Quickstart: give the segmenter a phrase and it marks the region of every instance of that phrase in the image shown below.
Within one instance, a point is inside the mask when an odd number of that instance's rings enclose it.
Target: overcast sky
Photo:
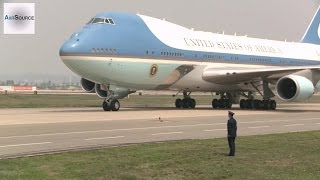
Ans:
[[[119,11],[137,13],[165,19],[180,25],[197,30],[216,32],[224,32],[228,34],[236,34],[279,40],[299,41],[303,35],[311,20],[320,2],[320,0],[239,0],[171,0],[73,0],[34,0],[30,1],[20,0],[0,0],[1,18],[0,29],[0,80],[15,78],[21,76],[21,79],[30,75],[40,75],[47,77],[54,75],[61,75],[67,77],[73,73],[59,60],[59,49],[63,42],[70,37],[72,33],[78,30],[93,16],[99,12],[108,11]],[[3,35],[3,2],[34,2],[36,7],[36,35]]]

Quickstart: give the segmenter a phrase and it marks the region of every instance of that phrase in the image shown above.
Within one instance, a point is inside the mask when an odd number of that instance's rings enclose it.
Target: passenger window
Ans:
[[[110,24],[110,23],[108,19],[105,19],[105,23]]]

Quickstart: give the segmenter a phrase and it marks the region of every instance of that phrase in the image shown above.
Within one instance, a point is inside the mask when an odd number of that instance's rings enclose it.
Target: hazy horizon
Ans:
[[[76,77],[60,60],[58,51],[63,42],[69,38],[72,33],[78,30],[93,16],[99,12],[108,11],[120,11],[138,13],[160,18],[164,18],[168,21],[190,28],[197,30],[213,32],[224,32],[227,34],[247,35],[251,37],[265,38],[278,40],[299,41],[305,32],[320,2],[320,0],[309,1],[293,0],[284,0],[280,1],[274,0],[265,1],[249,0],[236,1],[226,0],[173,1],[165,0],[161,1],[149,0],[142,0],[135,2],[129,0],[107,1],[91,0],[93,1],[77,1],[73,0],[65,1],[60,0],[52,1],[44,1],[36,0],[30,1],[20,0],[4,1],[0,1],[1,10],[1,16],[0,47],[1,51],[0,80],[12,79],[21,77],[21,79],[36,76],[45,78],[52,77]],[[3,2],[30,2],[35,3],[36,10],[36,35],[3,35]]]

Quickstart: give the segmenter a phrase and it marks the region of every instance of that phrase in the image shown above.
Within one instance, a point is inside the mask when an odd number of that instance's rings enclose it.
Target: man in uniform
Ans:
[[[235,141],[237,134],[237,122],[233,117],[234,113],[230,111],[228,111],[229,120],[228,121],[227,125],[228,141],[230,152],[229,151],[229,156],[234,156],[235,154]]]

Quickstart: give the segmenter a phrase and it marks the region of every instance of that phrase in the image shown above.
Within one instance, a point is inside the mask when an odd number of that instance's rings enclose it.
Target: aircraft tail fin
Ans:
[[[319,7],[308,28],[301,41],[301,42],[306,43],[319,44],[320,46],[320,7]]]

